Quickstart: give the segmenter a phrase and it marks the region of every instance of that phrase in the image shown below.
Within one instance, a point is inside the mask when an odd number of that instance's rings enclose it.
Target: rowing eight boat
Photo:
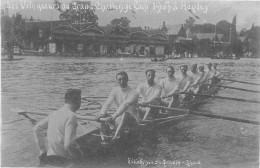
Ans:
[[[141,123],[134,128],[130,130],[126,131],[122,131],[120,138],[115,141],[111,141],[112,142],[105,147],[108,148],[112,148],[116,142],[116,144],[123,142],[128,141],[130,140],[128,139],[133,139],[138,135],[145,130],[150,129],[157,128],[163,126],[171,125],[176,122],[179,121],[187,116],[188,114],[187,112],[183,112],[183,110],[176,110],[170,114],[160,112],[158,118],[151,120],[142,121]],[[84,131],[77,139],[77,141],[81,147],[83,151],[89,154],[90,153],[95,153],[104,149],[104,146],[101,145],[101,139],[99,130],[97,125],[93,125],[87,124],[86,126],[81,124],[80,126]],[[192,100],[188,101],[182,103],[182,109],[191,109],[193,110],[207,101],[211,99],[212,98],[199,97],[201,98],[196,98],[196,100]],[[213,87],[206,93],[209,94],[216,94],[219,89],[219,87]],[[107,137],[109,137],[112,139],[113,134]]]

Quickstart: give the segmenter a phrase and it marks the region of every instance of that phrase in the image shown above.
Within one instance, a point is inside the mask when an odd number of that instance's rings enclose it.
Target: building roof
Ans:
[[[221,40],[223,36],[223,34],[208,33],[196,33],[195,36],[200,40],[205,39],[214,40],[215,36],[215,34],[217,39],[215,40],[219,39],[217,40]]]
[[[182,24],[178,24],[180,25],[166,25],[168,31],[167,32],[168,35],[178,35],[179,32],[182,26]]]

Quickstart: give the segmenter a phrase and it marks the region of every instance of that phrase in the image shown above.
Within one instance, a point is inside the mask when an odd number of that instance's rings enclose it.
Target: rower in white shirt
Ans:
[[[212,68],[212,63],[208,63],[208,68],[207,75],[206,84],[212,84],[212,79],[214,76],[214,72]],[[207,87],[208,89],[211,87]]]
[[[197,64],[193,64],[191,67],[191,74],[190,76],[192,80],[192,82],[189,89],[189,92],[196,94],[198,93],[200,84],[201,76],[201,72],[200,74],[197,70]]]
[[[110,93],[109,96],[96,118],[98,120],[103,117],[107,117],[108,118],[106,122],[101,122],[100,127],[100,133],[102,141],[102,144],[107,144],[107,138],[113,129],[117,129],[113,137],[113,139],[115,139],[119,138],[121,131],[124,129],[132,128],[138,124],[140,120],[137,109],[137,105],[139,96],[138,92],[134,89],[131,88],[128,84],[128,76],[126,72],[122,71],[123,72],[119,72],[116,76],[117,84],[118,86],[114,87]],[[113,103],[115,103],[117,107],[117,108],[116,112],[111,115],[107,113],[109,109]]]
[[[149,69],[145,72],[146,78],[146,82],[139,85],[138,84],[137,90],[141,97],[142,97],[141,104],[146,105],[150,105],[148,104],[155,105],[160,105],[161,99],[161,97],[162,87],[158,84],[154,82],[155,74],[155,70],[153,69]],[[158,109],[146,107],[145,110],[145,114],[143,118],[143,120],[147,120],[149,118],[156,118],[159,113]]]
[[[214,74],[212,82],[212,84],[216,84],[216,83],[220,82],[219,75],[220,77],[220,72],[217,68],[217,63],[214,63],[212,67]]]
[[[188,66],[186,65],[181,65],[180,68],[181,72],[181,76],[180,83],[179,92],[183,92],[186,93],[190,90],[188,90],[192,82],[192,78],[187,74]],[[189,96],[185,94],[181,94],[180,97],[180,101],[183,101],[189,97]]]
[[[205,84],[204,86],[205,82],[206,84],[207,74],[204,70],[204,66],[202,65],[200,65],[198,69],[199,69],[199,72],[201,75],[199,83],[199,89],[197,93],[204,93],[205,89]]]
[[[163,79],[160,80],[160,84],[162,87],[162,97],[161,102],[164,106],[173,107],[177,107],[180,105],[178,91],[179,93],[179,87],[180,83],[174,75],[175,72],[174,67],[170,66],[169,65],[166,69],[167,77]]]
[[[82,155],[79,146],[75,141],[76,137],[76,130],[78,125],[76,111],[80,108],[81,104],[81,90],[75,89],[69,89],[65,95],[65,105],[58,110],[53,112],[47,117],[39,122],[33,127],[34,137],[40,153],[39,160],[40,158],[40,165],[38,166],[51,165],[60,166],[73,159],[76,159]],[[47,141],[48,147],[45,146],[45,142],[46,130],[47,132]]]

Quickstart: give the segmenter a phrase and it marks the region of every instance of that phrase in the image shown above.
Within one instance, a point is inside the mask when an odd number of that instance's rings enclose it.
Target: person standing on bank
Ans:
[[[159,84],[155,83],[154,78],[155,80],[155,70],[153,69],[149,69],[145,72],[146,78],[146,82],[139,85],[138,84],[137,90],[141,97],[142,97],[141,104],[144,105],[150,105],[148,104],[155,105],[160,105],[161,99],[160,95],[161,97],[162,88]],[[143,120],[147,120],[149,118],[156,118],[159,113],[158,109],[154,108],[146,107],[145,109],[145,113],[143,119]]]
[[[78,158],[83,155],[78,145],[75,141],[76,137],[76,132],[78,124],[77,119],[76,111],[80,108],[81,104],[81,90],[77,89],[68,89],[65,95],[65,105],[56,111],[55,111],[50,114],[45,118],[39,122],[33,127],[34,137],[40,153],[39,160],[40,158],[40,167],[47,164],[60,165],[65,164],[74,159]],[[45,140],[46,132],[47,130],[47,137],[48,149],[45,145]]]
[[[137,105],[139,96],[138,92],[134,89],[131,88],[128,84],[128,76],[126,72],[122,71],[123,72],[120,72],[116,75],[117,85],[110,93],[108,98],[99,113],[96,117],[97,122],[98,121],[102,118],[107,118],[107,122],[101,122],[100,127],[100,133],[102,141],[102,144],[107,144],[107,137],[108,135],[111,131],[111,127],[115,127],[116,131],[113,137],[113,139],[119,138],[122,129],[131,128],[137,125],[140,121],[140,120],[137,109]],[[115,113],[111,115],[107,114],[108,111],[113,102],[117,105],[117,109]]]
[[[174,67],[170,66],[169,65],[166,69],[167,77],[163,79],[160,80],[160,84],[162,88],[162,97],[161,102],[164,106],[173,107],[178,107],[180,102],[179,103],[179,98],[178,94],[180,82],[175,78],[174,74],[175,72]]]

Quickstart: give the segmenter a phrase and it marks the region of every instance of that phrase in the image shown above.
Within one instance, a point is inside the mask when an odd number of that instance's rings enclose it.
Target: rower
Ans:
[[[212,63],[208,63],[208,69],[207,73],[206,84],[212,84],[212,79],[214,76],[214,71],[212,69]],[[209,86],[205,88],[209,89],[211,87]]]
[[[215,84],[220,82],[219,75],[220,77],[220,72],[221,71],[217,70],[217,63],[214,63],[212,68],[214,73],[213,79],[212,80],[212,84]]]
[[[175,72],[174,67],[170,66],[169,65],[166,69],[167,77],[163,79],[160,80],[160,84],[162,87],[162,97],[161,101],[162,105],[170,107],[178,107],[180,103],[178,94],[180,82],[175,78],[174,74]]]
[[[206,81],[207,77],[207,74],[204,70],[204,66],[202,65],[200,65],[198,69],[199,69],[199,72],[201,77],[200,78],[199,85],[199,89],[197,93],[203,93],[205,90],[205,85],[204,85]]]
[[[76,140],[76,134],[78,125],[76,111],[80,108],[81,104],[81,90],[77,89],[69,89],[65,95],[65,105],[58,110],[53,112],[47,117],[42,120],[36,124],[33,128],[34,137],[40,153],[39,160],[40,158],[40,166],[49,165],[54,165],[56,166],[65,165],[74,159],[77,159],[83,155],[78,145],[75,140]],[[47,132],[47,141],[48,147],[46,150],[45,142],[46,130]]]
[[[195,94],[197,94],[197,93],[199,89],[199,85],[201,77],[201,75],[197,70],[197,64],[193,64],[191,67],[191,74],[190,76],[192,80],[192,82],[190,86],[189,91]]]
[[[113,137],[113,139],[115,139],[119,138],[120,134],[123,129],[128,129],[132,128],[138,124],[140,120],[137,110],[137,105],[139,96],[138,92],[134,89],[131,88],[128,84],[128,76],[126,72],[122,71],[123,72],[119,72],[116,76],[117,84],[118,86],[114,87],[110,93],[108,98],[99,113],[96,117],[97,121],[99,121],[101,117],[106,117],[108,118],[106,122],[101,122],[100,127],[100,133],[102,141],[101,143],[105,145],[106,144],[108,143],[107,138],[111,132],[111,130],[116,129],[116,131]],[[112,103],[116,103],[117,109],[115,113],[111,115],[107,113]]]
[[[186,65],[181,65],[180,68],[181,72],[181,76],[180,83],[179,92],[182,92],[187,93],[192,81],[192,78],[187,74],[188,66]],[[184,101],[184,100],[188,99],[188,95],[186,94],[181,94],[180,97],[180,101]]]
[[[149,69],[145,72],[146,78],[146,82],[139,85],[138,84],[137,90],[141,97],[142,97],[141,104],[144,105],[150,105],[148,104],[155,105],[160,105],[160,99],[162,88],[160,85],[154,82],[155,74],[155,70],[153,69]],[[143,120],[147,120],[149,118],[156,118],[159,113],[158,109],[146,107],[144,110],[145,112],[143,119]],[[141,109],[139,110],[143,111],[143,109]]]

